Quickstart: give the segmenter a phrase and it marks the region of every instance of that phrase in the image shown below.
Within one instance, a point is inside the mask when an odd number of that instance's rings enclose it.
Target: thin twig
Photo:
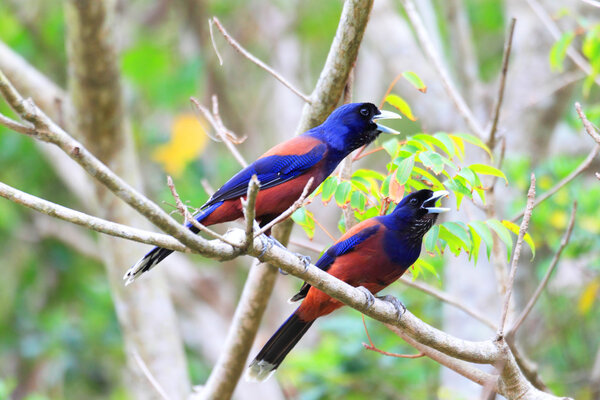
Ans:
[[[218,113],[218,105],[216,96],[212,96],[213,108],[213,114],[194,97],[189,98],[191,102],[196,108],[196,109],[202,113],[204,117],[211,125],[215,130],[218,137],[225,145],[242,167],[246,167],[248,165],[244,158],[237,149],[234,144],[238,144],[244,141],[246,137],[240,139],[231,131],[225,127]]]
[[[550,33],[555,40],[559,40],[562,36],[562,32],[556,23],[540,3],[538,0],[527,0],[528,4]],[[592,67],[582,55],[569,44],[566,51],[567,56],[581,69],[590,77],[593,73]],[[600,86],[600,77],[596,76],[593,80]]]
[[[256,209],[255,210],[257,197],[260,187],[260,183],[256,175],[252,175],[248,186],[246,199],[240,198],[241,203],[246,225],[244,248],[249,248],[252,243],[255,236],[254,232]]]
[[[296,88],[287,80],[275,70],[253,55],[241,46],[225,29],[220,22],[217,17],[213,17],[212,20],[229,44],[245,57],[267,72],[307,103],[311,104],[311,99]]]
[[[496,139],[496,135],[500,113],[503,100],[509,61],[511,52],[513,36],[517,19],[512,17],[509,29],[508,37],[505,42],[500,78],[500,82],[495,106],[487,145],[491,149],[495,148]]]
[[[171,176],[167,176],[167,183],[171,193],[175,201],[177,210],[181,214],[184,219],[184,221],[192,225],[201,231],[206,233],[234,247],[238,247],[238,244],[230,241],[228,239],[207,227],[202,224],[197,220],[191,214],[181,200],[177,192],[173,181]]]
[[[139,367],[145,376],[153,387],[164,400],[171,400],[159,383],[154,377],[141,357],[136,349],[132,349],[132,354]]]
[[[309,189],[312,185],[314,179],[312,176],[308,181],[303,190],[300,196],[286,211],[281,214],[276,218],[269,223],[262,227],[254,236],[255,238],[263,234],[273,227],[276,224],[286,219],[298,209],[302,207],[306,198],[309,193]]]
[[[574,179],[587,169],[591,165],[595,158],[600,152],[600,145],[596,145],[590,152],[584,161],[574,170],[566,177],[561,180],[557,184],[542,195],[538,197],[534,205],[535,208],[541,203],[548,199]],[[525,212],[525,209],[517,215],[512,218],[511,221],[515,222],[522,218]]]
[[[223,66],[223,60],[216,44],[215,41],[213,30],[213,21],[210,17],[208,21],[209,25],[209,30],[212,46],[217,56],[219,63],[220,66]]]
[[[568,243],[574,226],[577,207],[577,203],[575,200],[572,210],[568,226],[564,234],[559,247],[554,256],[544,277],[536,289],[533,295],[520,315],[509,331],[509,334],[514,335],[529,314],[545,288],[560,258],[562,252]]]
[[[17,204],[22,205],[44,214],[105,234],[138,242],[162,247],[177,251],[186,252],[191,252],[188,248],[172,237],[168,235],[138,229],[109,221],[61,206],[18,190],[10,186],[0,182],[0,196]]]
[[[322,224],[317,220],[319,219],[315,219],[315,223],[330,239],[335,242],[337,240]]]
[[[417,38],[430,62],[436,70],[440,78],[447,93],[450,97],[455,106],[473,133],[480,138],[484,138],[484,132],[482,128],[465,101],[452,80],[446,68],[443,64],[439,55],[435,49],[432,43],[428,33],[420,16],[417,11],[413,0],[401,0],[407,14],[409,20],[415,31]]]
[[[600,135],[594,128],[585,115],[585,114],[582,110],[580,103],[576,102],[575,105],[576,110],[583,124],[586,131],[596,142],[596,143],[600,145]]]
[[[463,301],[458,299],[447,293],[439,290],[423,282],[412,281],[410,278],[402,277],[399,281],[408,286],[417,289],[434,297],[465,312],[466,313],[489,327],[493,330],[497,330],[497,326],[488,318],[477,310],[466,306]]]
[[[361,159],[367,156],[382,150],[384,150],[384,148],[382,147],[378,147],[369,151],[365,153],[362,152],[362,150],[366,147],[364,146],[357,151],[356,152],[353,158],[353,161],[356,161]]]
[[[498,330],[498,336],[502,338],[510,302],[516,273],[521,250],[525,234],[528,228],[530,219],[535,203],[535,185],[536,181],[535,176],[532,172],[531,177],[531,182],[527,197],[527,203],[523,220],[520,226],[518,238],[513,254],[510,271],[507,289],[499,325]]]
[[[35,129],[32,128],[13,120],[10,118],[0,113],[0,124],[8,128],[20,133],[31,136],[35,136],[36,134]]]
[[[371,350],[384,355],[398,358],[402,358],[413,359],[420,358],[425,356],[425,354],[421,352],[420,353],[411,355],[407,354],[403,354],[388,352],[382,350],[376,347],[373,343],[369,333],[364,315],[361,315],[363,324],[369,343],[370,344],[362,343],[363,347],[367,350]]]

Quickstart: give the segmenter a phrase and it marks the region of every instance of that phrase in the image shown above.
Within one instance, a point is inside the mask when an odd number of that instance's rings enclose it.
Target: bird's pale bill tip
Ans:
[[[403,117],[402,116],[396,113],[390,111],[384,110],[380,110],[380,114],[373,116],[373,120],[388,119],[400,119]]]
[[[380,124],[375,124],[377,125],[377,129],[383,133],[391,134],[395,135],[399,135],[400,133],[400,132],[393,129]]]

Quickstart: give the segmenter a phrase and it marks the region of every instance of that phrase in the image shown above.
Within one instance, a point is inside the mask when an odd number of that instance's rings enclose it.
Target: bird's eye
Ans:
[[[418,200],[416,198],[412,198],[409,203],[412,206],[416,206],[418,204]]]
[[[368,108],[364,107],[359,110],[359,111],[361,115],[365,116],[369,116],[370,112],[369,112]]]

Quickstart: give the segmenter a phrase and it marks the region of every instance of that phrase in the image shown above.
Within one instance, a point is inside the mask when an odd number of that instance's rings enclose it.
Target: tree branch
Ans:
[[[492,122],[487,144],[490,149],[494,149],[496,142],[496,135],[500,113],[501,108],[504,96],[504,92],[508,68],[512,46],[512,41],[516,23],[516,18],[512,18],[510,24],[508,36],[505,42],[502,63],[502,67],[500,77],[500,82],[492,119]]]
[[[345,0],[338,27],[324,66],[315,88],[310,96],[311,102],[304,105],[300,122],[296,130],[296,134],[300,134],[324,121],[338,103],[356,59],[373,4],[373,0]]]
[[[527,197],[527,203],[523,220],[520,227],[517,242],[513,254],[510,271],[508,285],[503,308],[498,329],[498,336],[502,337],[507,316],[513,288],[516,272],[518,267],[518,263],[525,233],[527,232],[531,215],[534,207],[535,199],[535,185],[536,181],[535,176],[532,172],[531,177],[531,182]]]
[[[506,336],[511,336],[515,335],[517,331],[529,314],[546,286],[560,258],[562,252],[568,243],[574,226],[577,207],[577,202],[574,202],[567,229],[564,234],[559,247],[554,256],[544,277],[536,289],[533,295],[517,319],[508,332]]]
[[[192,251],[171,236],[147,231],[112,222],[61,206],[26,193],[0,182],[0,196],[17,204],[22,205],[44,214],[105,234],[138,242],[162,247],[177,251],[186,252]]]
[[[423,50],[437,72],[448,95],[472,132],[480,138],[484,138],[484,132],[482,128],[465,101],[452,80],[446,68],[443,64],[439,55],[436,51],[433,45],[421,18],[418,13],[413,0],[400,0],[407,14],[408,19],[415,31],[418,40]]]
[[[263,62],[246,50],[227,32],[220,22],[217,17],[214,17],[208,21],[211,26],[214,23],[227,41],[232,47],[245,57],[267,72],[307,103],[311,103],[312,99],[301,92],[275,70]],[[222,65],[221,57],[215,47],[218,56],[221,64]],[[212,29],[211,31],[211,38],[212,36]]]

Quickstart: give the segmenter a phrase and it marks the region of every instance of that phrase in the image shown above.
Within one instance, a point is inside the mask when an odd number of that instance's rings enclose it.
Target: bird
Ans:
[[[243,213],[240,199],[245,198],[251,178],[255,175],[260,183],[260,187],[256,201],[256,220],[262,228],[289,208],[300,196],[311,178],[313,179],[308,192],[312,192],[333,172],[340,162],[354,150],[373,141],[382,133],[398,134],[398,132],[377,122],[377,120],[402,118],[392,111],[379,110],[373,103],[347,103],[335,109],[322,124],[305,132],[270,149],[251,164],[244,168],[227,181],[220,189],[216,191],[202,207],[195,219],[205,226],[232,221],[242,217]],[[126,272],[123,278],[128,285],[141,275],[151,269],[174,251],[156,246]],[[189,223],[185,225],[194,233],[198,233],[198,229]]]
[[[406,270],[419,258],[423,237],[436,221],[439,214],[450,209],[435,206],[437,200],[448,195],[447,191],[434,191],[423,189],[405,196],[390,214],[366,219],[350,229],[332,246],[325,251],[315,265],[319,268],[351,285],[359,288],[372,300],[374,295],[401,277]],[[250,381],[264,381],[272,375],[287,355],[308,330],[317,318],[324,316],[343,306],[344,304],[305,282],[298,293],[291,298],[290,303],[305,299],[267,342],[250,364],[246,372],[246,378]],[[379,298],[393,303],[400,317],[405,310],[404,305],[395,297],[387,295]]]

